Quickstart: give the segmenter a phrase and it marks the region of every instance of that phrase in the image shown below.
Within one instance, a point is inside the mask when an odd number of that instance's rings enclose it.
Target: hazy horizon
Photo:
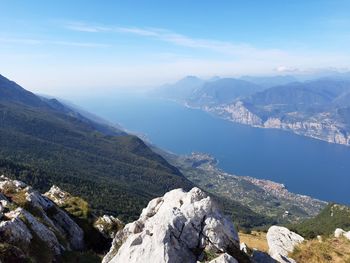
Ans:
[[[208,1],[196,2],[178,1],[174,3],[165,3],[160,1],[136,2],[111,1],[102,5],[98,2],[64,1],[48,3],[44,1],[21,2],[17,1],[2,1],[0,23],[0,73],[34,92],[56,95],[88,91],[103,92],[114,89],[148,88],[175,81],[187,75],[195,75],[202,78],[209,78],[213,76],[232,77],[244,75],[258,75],[299,74],[329,70],[347,71],[350,67],[349,34],[350,20],[347,13],[350,3],[346,1],[312,1],[302,2],[257,1],[253,3],[224,1],[219,4]]]

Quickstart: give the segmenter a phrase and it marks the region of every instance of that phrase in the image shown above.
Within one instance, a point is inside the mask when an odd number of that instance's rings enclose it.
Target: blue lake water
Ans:
[[[138,132],[146,135],[152,143],[162,148],[178,154],[185,154],[196,151],[209,153],[218,159],[220,168],[228,172],[240,175],[246,175],[258,178],[268,179],[285,184],[289,190],[298,193],[310,195],[324,200],[350,204],[350,147],[332,144],[273,129],[260,129],[233,123],[217,118],[199,110],[188,109],[176,103],[160,99],[152,98],[145,95],[129,95],[124,94],[108,97],[81,98],[75,100],[75,103],[96,114],[110,121],[119,123],[128,130]]]

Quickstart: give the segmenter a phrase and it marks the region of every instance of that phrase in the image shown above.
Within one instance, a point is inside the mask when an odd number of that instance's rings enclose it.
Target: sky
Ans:
[[[56,95],[94,91],[105,92],[114,89],[131,89],[157,86],[166,82],[172,82],[187,75],[194,75],[204,78],[215,76],[267,75],[303,73],[325,69],[334,69],[346,72],[350,67],[350,0],[282,0],[208,1],[204,0],[150,1],[110,1],[76,0],[38,1],[0,0],[0,73],[34,92]]]

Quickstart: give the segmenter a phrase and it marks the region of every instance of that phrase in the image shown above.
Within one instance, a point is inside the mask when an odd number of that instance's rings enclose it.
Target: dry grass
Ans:
[[[240,232],[239,234],[240,242],[244,242],[249,248],[255,248],[261,251],[266,252],[268,251],[268,245],[266,239],[266,233],[253,231],[251,234],[247,234]]]
[[[343,237],[337,238],[331,237],[333,238],[328,238],[321,242],[315,239],[307,241],[295,248],[293,253],[289,256],[294,259],[299,263],[327,263],[331,262],[338,263],[350,263],[350,241]]]

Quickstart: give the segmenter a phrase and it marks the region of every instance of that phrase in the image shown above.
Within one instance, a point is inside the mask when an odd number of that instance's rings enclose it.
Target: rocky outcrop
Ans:
[[[70,196],[70,194],[60,189],[58,186],[54,185],[50,188],[50,190],[44,194],[46,196],[50,199],[55,203],[60,206],[65,204]]]
[[[107,238],[114,238],[117,232],[123,228],[124,227],[124,223],[123,225],[122,221],[115,217],[107,215],[103,215],[102,217],[97,218],[97,219],[94,224],[94,226],[101,234]]]
[[[295,262],[292,258],[288,258],[288,254],[292,252],[295,246],[303,242],[304,238],[297,234],[291,231],[284,227],[274,226],[269,228],[266,236],[269,248],[269,255],[274,259],[282,263],[288,263]]]
[[[19,242],[23,241],[23,236],[17,235],[19,229],[22,235],[24,232],[24,242],[36,242],[32,240],[34,235],[44,242],[47,247],[55,254],[53,255],[59,255],[64,248],[59,242],[54,232],[46,225],[40,222],[38,218],[35,217],[31,214],[25,210],[21,208],[16,208],[16,209],[5,214],[6,218],[11,221],[2,222],[2,227],[0,227],[4,232],[11,240],[11,236],[14,232],[16,238]],[[7,222],[13,222],[12,226],[8,227]]]
[[[84,248],[84,235],[83,231],[69,216],[47,197],[34,190],[22,182],[16,180],[12,180],[4,176],[0,176],[0,242],[10,245],[13,252],[13,246],[20,250],[22,254],[28,257],[33,253],[42,253],[50,254],[53,258],[66,250],[77,249],[79,250]],[[42,251],[38,251],[38,246],[42,246]]]
[[[137,262],[152,262],[156,263],[171,262],[175,263],[179,262],[195,262],[206,259],[206,250],[219,255],[225,253],[241,262],[249,262],[249,258],[240,251],[239,246],[239,239],[232,222],[224,217],[214,203],[213,200],[198,188],[194,188],[187,193],[180,189],[173,190],[167,193],[162,197],[156,198],[149,202],[148,206],[143,210],[138,220],[126,225],[123,230],[119,231],[114,238],[112,246],[108,254],[104,257],[103,262],[126,262],[130,263]],[[224,255],[221,260],[232,260],[230,261],[217,261],[220,262],[233,262],[232,259]]]
[[[334,235],[336,238],[343,237],[348,238],[346,239],[350,240],[350,231],[347,232],[340,228],[337,228],[334,233]]]
[[[332,143],[347,145],[350,145],[350,135],[346,133],[341,125],[330,119],[322,116],[315,116],[315,117],[303,120],[291,121],[283,121],[277,118],[270,118],[263,124],[262,128],[275,128],[293,132],[297,134],[322,140]]]

